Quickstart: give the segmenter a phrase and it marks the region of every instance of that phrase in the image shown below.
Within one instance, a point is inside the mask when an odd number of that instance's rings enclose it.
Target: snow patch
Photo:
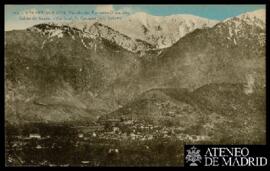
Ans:
[[[229,27],[229,37],[232,37],[233,36],[232,29],[233,28]]]
[[[58,38],[62,38],[63,36],[62,30],[58,29],[60,30],[52,30],[50,33],[50,34],[49,38],[57,36]]]
[[[42,44],[41,49],[43,49],[46,42],[46,40],[44,40]]]
[[[255,80],[252,74],[248,74],[246,77],[246,81],[247,81],[244,89],[244,93],[247,94],[252,94],[253,92],[255,81]]]
[[[84,47],[88,49],[88,48],[82,38],[81,41]]]
[[[236,39],[234,37],[233,41],[236,46],[237,44]]]

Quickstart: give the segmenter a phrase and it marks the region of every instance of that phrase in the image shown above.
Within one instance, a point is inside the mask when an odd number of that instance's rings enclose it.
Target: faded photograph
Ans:
[[[266,49],[266,18],[265,5],[5,5],[5,37],[4,41],[5,85],[5,166],[178,166],[184,166],[184,144],[266,144],[266,95],[265,91]]]

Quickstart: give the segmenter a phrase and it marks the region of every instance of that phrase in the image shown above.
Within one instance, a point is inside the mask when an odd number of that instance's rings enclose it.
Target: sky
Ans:
[[[150,14],[150,15],[163,16],[179,14],[189,14],[206,18],[210,19],[221,20],[242,14],[243,13],[253,11],[260,9],[266,9],[265,5],[76,5],[71,5],[5,5],[5,30],[24,29],[31,26],[39,23],[60,21],[64,22],[68,22],[73,20],[84,19],[86,22],[86,19],[90,20],[98,16],[123,17],[138,12],[144,12]]]

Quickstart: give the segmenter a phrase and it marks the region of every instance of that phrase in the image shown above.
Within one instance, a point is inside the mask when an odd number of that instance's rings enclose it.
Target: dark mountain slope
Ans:
[[[85,117],[94,118],[86,111],[93,110],[100,110],[104,111],[114,105],[114,99],[107,102],[101,102],[107,100],[98,97],[103,90],[110,86],[110,84],[120,77],[125,77],[130,72],[130,68],[136,65],[136,55],[109,41],[99,37],[92,37],[88,34],[76,29],[70,28],[66,26],[46,25],[38,25],[25,31],[16,31],[6,32],[5,48],[6,52],[5,62],[7,89],[6,99],[8,104],[12,109],[24,114],[33,119],[31,115],[34,113],[41,119],[55,121],[49,118],[59,117],[58,120],[64,119],[66,114],[79,119],[79,113]],[[77,108],[79,108],[79,112],[75,112],[65,111],[59,107],[49,110],[49,108],[42,112],[43,108],[50,105],[62,105]],[[35,106],[43,103],[43,107]],[[9,113],[6,118],[9,119]],[[98,111],[93,113],[100,113]],[[55,112],[60,114],[54,114]],[[96,105],[97,103],[101,106]]]
[[[192,92],[182,89],[153,89],[142,94],[132,102],[115,111],[100,118],[99,121],[101,122],[112,119],[129,120],[150,124],[157,125],[161,127],[166,127],[177,128],[182,129],[184,134],[211,137],[211,141],[216,141],[219,143],[265,143],[265,101],[264,97],[257,93],[250,95],[245,94],[243,85],[239,84],[232,84],[224,83],[222,84],[212,84],[206,85]]]

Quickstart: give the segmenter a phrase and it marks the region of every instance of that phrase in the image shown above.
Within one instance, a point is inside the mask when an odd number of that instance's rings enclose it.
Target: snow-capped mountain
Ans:
[[[247,95],[249,92],[249,86],[254,87],[263,87],[265,83],[265,46],[266,42],[265,37],[266,32],[263,19],[266,12],[259,11],[248,13],[231,18],[219,23],[211,28],[205,29],[198,29],[183,37],[173,45],[165,50],[158,56],[154,59],[154,63],[149,62],[145,64],[142,76],[154,82],[151,84],[154,86],[161,84],[159,80],[163,80],[168,79],[165,84],[165,86],[171,86],[174,84],[175,87],[191,88],[192,87],[197,88],[213,82],[224,82],[239,83],[239,82],[247,84]],[[154,79],[149,79],[150,77]]]
[[[249,24],[251,25],[255,25],[261,27],[261,28],[265,28],[266,17],[266,13],[265,9],[260,9],[262,10],[258,10],[250,12],[245,13],[235,17],[229,18],[223,21],[225,22],[229,22],[231,20],[236,19],[243,20]]]
[[[39,24],[28,29],[34,31],[42,32],[42,34],[48,36],[48,39],[44,41],[44,44],[50,41],[54,38],[62,38],[64,34],[72,36],[73,40],[77,36],[71,35],[77,31],[78,36],[82,39],[81,43],[82,42],[86,48],[87,46],[83,40],[83,37],[87,37],[92,39],[101,38],[105,39],[118,45],[130,51],[134,52],[145,51],[164,48],[169,47],[176,42],[182,37],[198,28],[202,28],[211,27],[217,23],[217,21],[207,19],[191,15],[182,15],[160,16],[154,16],[144,13],[140,12],[126,17],[118,20],[99,20],[87,22],[74,22],[61,24],[49,23],[43,24]]]
[[[84,29],[84,32],[88,33],[96,37],[101,37],[110,41],[130,51],[134,52],[150,50],[155,48],[155,46],[142,40],[137,39],[133,39],[117,31],[116,31],[109,27],[98,22],[96,22],[87,29]]]
[[[40,34],[43,38],[41,49],[43,49],[46,44],[51,43],[60,39],[62,39],[66,37],[70,38],[71,40],[78,41],[83,44],[84,47],[86,48],[90,48],[94,46],[92,39],[93,40],[97,38],[95,35],[88,33],[84,32],[81,30],[64,25],[51,23],[43,23],[45,24],[41,24],[35,25],[27,29],[27,31]]]
[[[170,46],[180,39],[182,37],[196,29],[199,28],[211,27],[218,23],[218,21],[191,15],[187,15],[179,14],[181,15],[161,16],[154,16],[146,13],[141,12],[116,20],[105,20],[97,21],[110,27],[115,30],[119,31],[119,32],[128,36],[135,40],[139,39],[147,42],[158,48],[165,48]],[[72,26],[81,29],[87,29],[93,25],[93,21],[89,22],[73,22],[69,24]]]
[[[96,114],[103,112],[117,105],[114,99],[106,104],[101,102],[108,98],[100,97],[105,89],[111,89],[113,83],[120,78],[131,78],[136,71],[132,70],[138,66],[137,54],[127,50],[121,46],[113,42],[98,35],[98,30],[94,35],[94,32],[84,32],[78,29],[63,25],[49,24],[39,24],[24,30],[6,31],[5,57],[6,61],[6,75],[9,83],[8,86],[9,91],[6,93],[8,110],[11,114],[7,117],[15,122],[20,120],[20,114],[16,115],[16,111],[27,114],[22,117],[26,120],[39,120],[39,119],[52,121],[65,120],[76,120],[76,118],[92,117],[91,111]],[[21,97],[20,101],[23,105],[14,107],[14,100]],[[14,92],[16,94],[16,98],[10,98]],[[112,95],[117,99],[117,94]],[[26,108],[20,108],[24,106],[29,106]],[[91,31],[95,31],[92,27]],[[32,89],[35,93],[31,93]],[[44,107],[42,110],[40,106]]]
[[[258,10],[251,12],[245,13],[235,17],[229,18],[217,24],[216,28],[218,32],[221,32],[225,38],[232,41],[236,45],[239,43],[245,44],[245,47],[249,45],[246,43],[248,39],[258,40],[257,42],[259,43],[258,46],[261,46],[265,44],[265,38],[266,18],[266,14],[265,10],[261,9],[263,10]]]
[[[105,39],[112,43],[116,44],[127,50],[131,51],[132,52],[145,51],[153,49],[155,49],[155,46],[142,40],[137,39],[133,39],[107,26],[97,22],[93,23],[90,27],[86,29],[81,29],[83,30],[65,25],[51,23],[41,24],[36,25],[27,29],[29,31],[37,32],[44,36],[46,36],[46,38],[43,43],[44,46],[44,44],[52,41],[56,38],[60,39],[64,37],[64,35],[69,36],[74,40],[79,38],[84,47],[89,48],[93,46],[92,44],[86,43],[85,39],[87,38],[94,39]]]

